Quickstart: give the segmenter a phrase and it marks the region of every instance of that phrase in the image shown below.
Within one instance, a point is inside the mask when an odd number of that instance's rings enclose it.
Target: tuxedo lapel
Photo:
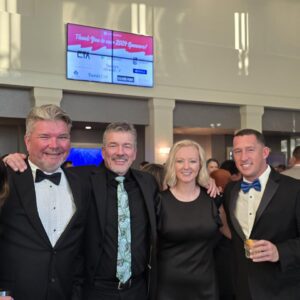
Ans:
[[[149,203],[153,202],[153,198],[152,200],[150,199],[151,195],[150,191],[148,191],[149,187],[149,183],[148,185],[143,179],[145,179],[138,174],[136,174],[135,170],[132,169],[132,173],[140,188],[141,193],[142,191],[143,198],[144,198],[148,213],[150,211],[149,208]]]
[[[97,215],[99,219],[100,228],[101,230],[102,236],[104,236],[104,232],[106,220],[106,214],[107,192],[107,181],[105,169],[104,167],[100,166],[97,170],[93,171],[91,176],[92,186],[95,202],[97,210]]]
[[[265,190],[258,208],[256,214],[254,225],[256,224],[262,215],[264,211],[268,205],[275,194],[277,190],[279,185],[276,181],[277,181],[276,177],[278,177],[272,171],[270,174],[269,178],[266,185]]]
[[[36,230],[42,239],[50,246],[52,246],[45,231],[41,221],[39,217],[37,208],[36,199],[33,176],[32,175],[32,171],[29,165],[27,165],[27,170],[22,173],[18,173],[12,172],[12,176],[14,179],[15,188],[21,203],[28,217],[29,221]]]
[[[231,221],[234,228],[237,233],[241,238],[243,240],[246,238],[235,215],[236,206],[237,204],[238,196],[240,189],[240,185],[241,181],[237,181],[239,182],[236,182],[231,191],[230,194],[229,210],[230,216]]]
[[[154,201],[153,197],[154,195],[153,191],[149,190],[154,187],[151,185],[150,187],[149,182],[150,181],[146,182],[144,177],[142,176],[133,169],[131,169],[133,176],[137,182],[139,186],[143,196],[147,211],[152,229],[151,232],[156,232],[155,222],[156,218],[154,208]]]

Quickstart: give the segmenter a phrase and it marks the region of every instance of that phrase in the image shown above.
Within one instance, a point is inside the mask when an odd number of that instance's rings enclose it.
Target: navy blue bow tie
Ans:
[[[59,185],[61,178],[61,173],[59,172],[51,174],[46,174],[40,170],[38,168],[36,171],[36,175],[35,182],[39,182],[45,179],[47,179],[51,181],[53,183],[57,185]]]
[[[261,185],[259,179],[255,179],[254,181],[249,183],[250,182],[245,182],[244,180],[241,184],[241,188],[244,193],[248,193],[251,188],[253,188],[257,191],[261,191]]]

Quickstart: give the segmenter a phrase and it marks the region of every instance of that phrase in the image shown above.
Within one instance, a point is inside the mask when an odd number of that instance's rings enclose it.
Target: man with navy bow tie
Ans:
[[[70,139],[71,119],[61,108],[55,105],[44,105],[32,109],[26,120],[26,127],[25,142],[29,156],[26,160],[27,169],[23,172],[16,172],[8,168],[10,188],[10,195],[1,210],[0,221],[0,288],[11,292],[14,300],[68,300],[81,299],[81,273],[83,262],[81,251],[84,229],[87,217],[90,189],[88,185],[80,180],[79,176],[60,167],[67,157],[70,147]]]
[[[224,204],[231,231],[236,265],[236,300],[263,300],[267,299],[278,300],[299,300],[300,289],[300,181],[277,173],[266,163],[270,150],[266,147],[263,135],[258,131],[251,129],[243,129],[235,134],[233,140],[233,154],[236,165],[243,176],[243,180],[236,182],[231,182],[227,187],[224,194]],[[249,258],[245,257],[244,240],[251,239],[253,244],[251,249]]]

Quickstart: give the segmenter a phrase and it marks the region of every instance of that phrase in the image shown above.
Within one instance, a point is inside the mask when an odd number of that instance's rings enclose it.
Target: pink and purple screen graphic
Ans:
[[[77,52],[79,51],[91,54],[105,55],[112,56],[112,30],[101,29],[73,24],[68,24],[68,31],[67,50]]]
[[[67,57],[67,78],[70,79],[122,84],[150,87],[153,86],[153,37],[116,31],[73,24],[68,24]]]
[[[153,62],[153,38],[149,36],[145,36],[128,33],[113,31],[113,56],[123,58],[137,59],[147,61]]]

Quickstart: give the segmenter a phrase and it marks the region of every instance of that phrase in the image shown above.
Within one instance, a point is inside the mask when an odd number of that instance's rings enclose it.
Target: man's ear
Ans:
[[[270,149],[270,148],[265,146],[263,149],[263,154],[264,160],[265,158],[266,160],[269,155],[271,150]]]
[[[26,135],[24,137],[24,142],[26,146],[27,151],[28,151],[29,145],[29,143],[30,137]]]

